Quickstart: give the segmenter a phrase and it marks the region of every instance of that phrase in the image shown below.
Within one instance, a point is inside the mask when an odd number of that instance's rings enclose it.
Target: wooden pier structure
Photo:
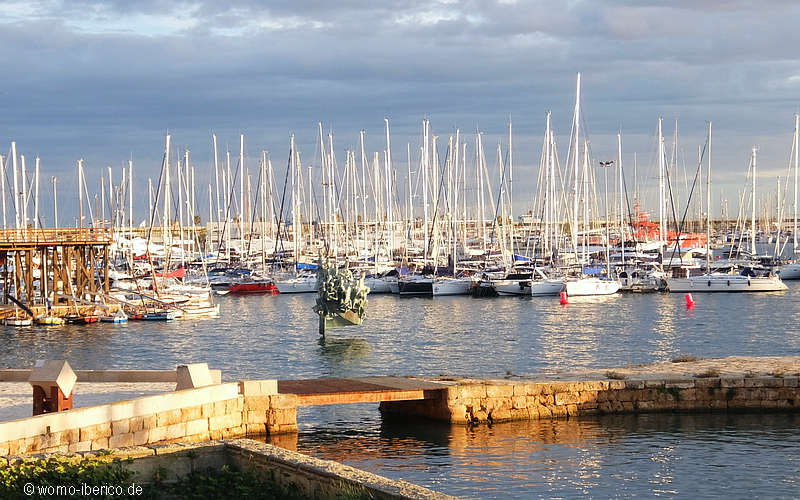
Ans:
[[[278,380],[278,393],[283,394],[293,394],[297,396],[297,406],[303,406],[358,403],[368,403],[392,401],[408,401],[432,399],[438,399],[442,397],[441,391],[447,388],[447,385],[428,381],[416,378],[383,376],[379,377],[306,379],[302,380]]]
[[[0,317],[7,317],[15,314],[9,297],[12,296],[36,312],[52,307],[51,314],[59,316],[72,312],[86,302],[95,302],[98,297],[108,293],[110,264],[109,251],[113,235],[113,228],[54,228],[42,229],[25,228],[0,230],[0,263],[2,267],[3,296]],[[52,303],[47,302],[52,296]]]

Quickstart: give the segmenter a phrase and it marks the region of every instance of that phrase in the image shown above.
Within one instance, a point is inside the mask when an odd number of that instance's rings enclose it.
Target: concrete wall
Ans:
[[[45,452],[73,452],[183,441],[201,441],[270,433],[296,432],[296,395],[277,395],[277,384],[275,380],[229,383],[149,396],[137,399],[43,415],[0,423],[0,456]]]
[[[454,498],[411,483],[390,479],[332,461],[319,459],[248,439],[227,440],[192,444],[165,444],[131,447],[112,450],[112,454],[96,456],[101,460],[123,459],[121,465],[135,474],[131,481],[139,484],[152,482],[157,474],[161,475],[166,469],[166,477],[160,476],[161,480],[169,482],[185,476],[196,470],[214,469],[218,470],[225,465],[232,465],[243,471],[251,470],[268,474],[279,484],[293,489],[303,496],[309,498],[341,498],[343,491],[364,491],[364,497],[380,499],[421,499],[442,500]],[[15,463],[21,459],[11,459]],[[0,458],[0,467],[4,463]],[[131,457],[132,461],[123,460]]]
[[[381,412],[388,417],[395,415],[414,415],[461,424],[547,418],[564,418],[572,416],[609,413],[642,412],[734,410],[753,408],[800,411],[800,390],[797,377],[727,377],[700,378],[629,380],[608,380],[573,382],[554,382],[464,381],[449,387],[440,400],[387,402],[380,403]]]
[[[177,380],[177,374],[176,370],[75,370],[79,382],[110,383],[151,383],[170,382],[175,383]],[[0,369],[0,382],[27,382],[31,373],[31,369]],[[213,380],[217,383],[221,383],[221,370],[209,370]]]

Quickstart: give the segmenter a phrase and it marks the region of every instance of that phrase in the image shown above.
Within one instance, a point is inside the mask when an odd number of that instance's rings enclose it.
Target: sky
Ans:
[[[713,212],[718,215],[724,198],[735,208],[753,146],[758,148],[758,199],[775,199],[777,177],[787,175],[796,113],[800,107],[799,4],[793,1],[675,0],[670,3],[632,0],[484,1],[277,0],[181,1],[0,1],[0,59],[3,63],[0,90],[0,154],[6,157],[12,140],[28,160],[40,156],[43,180],[42,207],[51,206],[50,177],[58,176],[60,223],[67,226],[76,214],[76,161],[83,157],[90,190],[99,190],[99,176],[111,165],[118,183],[123,165],[134,159],[137,219],[147,211],[147,177],[157,179],[167,131],[171,134],[176,155],[188,147],[201,187],[212,170],[211,133],[238,155],[239,133],[245,134],[247,163],[254,170],[262,150],[268,150],[278,172],[285,169],[290,134],[294,134],[304,162],[318,165],[317,122],[334,135],[337,158],[343,163],[345,149],[357,149],[359,130],[365,129],[368,154],[385,149],[384,117],[390,120],[394,164],[404,172],[408,143],[415,163],[422,119],[428,117],[435,133],[443,138],[460,128],[471,146],[475,131],[483,131],[487,152],[505,138],[509,118],[514,124],[514,211],[521,214],[531,208],[547,110],[551,112],[560,151],[566,152],[573,112],[576,74],[582,73],[582,110],[594,160],[615,159],[618,131],[623,136],[623,164],[632,187],[634,153],[640,185],[653,184],[657,119],[663,117],[667,147],[672,148],[674,122],[679,121],[678,152],[689,178],[695,170],[698,145],[704,142],[708,120],[713,122]]]

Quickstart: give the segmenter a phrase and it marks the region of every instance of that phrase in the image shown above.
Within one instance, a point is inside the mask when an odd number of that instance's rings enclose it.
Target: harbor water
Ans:
[[[364,326],[333,330],[325,340],[319,337],[313,294],[216,298],[221,305],[221,318],[154,322],[56,327],[0,328],[0,367],[29,367],[36,358],[67,359],[75,369],[167,369],[183,363],[204,362],[223,371],[223,379],[348,377],[379,375],[454,376],[512,378],[584,368],[601,369],[669,360],[683,353],[699,357],[800,355],[800,283],[788,282],[789,291],[763,294],[695,294],[696,306],[687,311],[682,294],[615,295],[604,297],[571,298],[568,306],[561,306],[557,297],[508,297],[480,299],[465,297],[409,298],[371,295]],[[725,414],[612,416],[561,421],[520,422],[470,428],[426,422],[382,422],[376,404],[303,408],[298,411],[299,436],[278,444],[455,495],[473,497],[679,496],[792,497],[799,493],[795,478],[800,476],[800,415]]]

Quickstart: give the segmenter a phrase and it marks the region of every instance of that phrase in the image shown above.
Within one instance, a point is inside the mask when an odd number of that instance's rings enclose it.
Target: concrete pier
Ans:
[[[800,411],[800,357],[763,358],[731,357],[719,359],[645,365],[614,369],[551,374],[529,379],[480,380],[463,378],[433,379],[390,377],[374,377],[359,379],[318,379],[299,381],[256,380],[212,385],[0,423],[0,456],[44,452],[70,452],[174,442],[188,442],[297,432],[297,407],[320,404],[342,404],[380,401],[380,411],[386,417],[421,417],[468,425],[516,420],[549,419],[613,413],[741,411]]]

